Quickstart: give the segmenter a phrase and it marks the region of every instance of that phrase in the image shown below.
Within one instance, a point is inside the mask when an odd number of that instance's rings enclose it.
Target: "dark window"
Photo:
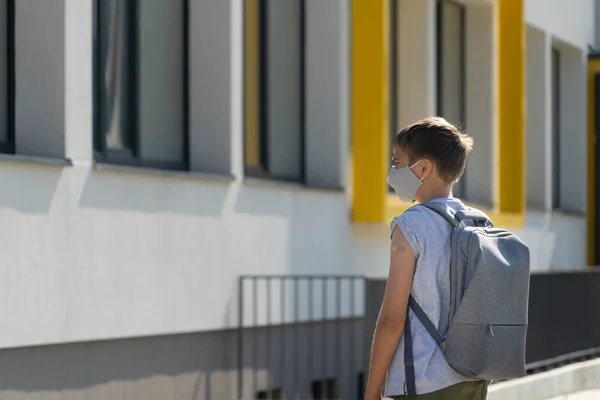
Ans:
[[[560,200],[561,186],[561,179],[560,175],[561,171],[560,142],[560,115],[561,111],[560,94],[560,53],[558,49],[552,48],[552,55],[551,69],[552,89],[552,140],[552,166],[553,179],[552,188],[552,202],[554,208],[560,208],[561,204]]]
[[[313,400],[332,400],[337,398],[336,387],[336,379],[326,379],[324,380],[313,381],[311,391]]]
[[[465,19],[465,7],[448,0],[438,0],[437,17],[437,103],[438,115],[443,117],[464,131],[466,114],[465,108],[466,84],[465,63],[466,59],[465,40],[466,28]],[[454,187],[454,195],[462,198],[465,194],[464,176]]]
[[[304,181],[305,85],[305,54],[304,47],[305,33],[304,0],[245,0],[245,171],[248,176],[273,178],[279,180]]]
[[[187,169],[188,88],[188,0],[96,0],[94,77],[95,81],[95,148],[97,161],[124,164],[176,169]]]
[[[15,24],[15,0],[0,1],[0,26],[4,26],[4,35],[0,35],[0,69],[0,93],[5,93],[0,98],[0,153],[15,153],[15,142],[14,138],[15,128]]]
[[[398,73],[399,65],[399,13],[398,0],[390,0],[390,54],[389,77],[389,98],[390,110],[389,114],[390,130],[390,146],[392,146],[395,136],[402,127],[399,126],[399,111],[398,113],[399,103]],[[390,168],[392,165],[392,158],[390,155]]]
[[[399,35],[400,30],[399,28],[400,20],[398,0],[389,0],[390,14],[390,35],[389,84],[389,128],[390,134],[389,141],[390,145],[389,164],[390,169],[393,164],[392,154],[393,150],[393,145],[396,134],[402,129],[399,119],[400,115],[399,110],[400,105],[399,70],[399,56],[400,58],[399,43],[400,38]],[[394,193],[393,187],[387,185],[388,192]]]
[[[265,399],[274,400],[279,400],[283,399],[281,389],[271,389],[267,390],[259,391],[256,394],[256,399],[261,400]]]
[[[360,400],[363,400],[364,398],[365,385],[364,384],[364,372],[363,374],[362,372],[358,374],[357,384],[358,394],[357,398]]]

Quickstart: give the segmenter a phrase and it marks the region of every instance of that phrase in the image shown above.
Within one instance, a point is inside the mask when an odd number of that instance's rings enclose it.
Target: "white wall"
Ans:
[[[560,55],[560,174],[560,200],[561,208],[572,212],[585,213],[587,206],[587,63],[586,52],[574,47],[559,42],[554,44]]]
[[[532,271],[569,270],[582,269],[587,266],[587,238],[586,227],[587,223],[585,217],[576,216],[558,212],[550,213],[535,211],[528,211],[524,228],[512,230],[523,239],[530,249]]]
[[[215,329],[235,326],[237,277],[241,274],[343,273],[347,271],[348,231],[347,204],[344,193],[312,191],[293,187],[276,187],[245,185],[238,181],[230,183],[110,171],[94,171],[85,165],[71,168],[26,167],[5,163],[0,174],[0,219],[5,227],[0,245],[4,260],[1,277],[0,316],[7,326],[0,334],[1,347]]]
[[[348,195],[338,187],[343,186],[345,162],[340,158],[348,139],[347,70],[332,84],[336,95],[319,96],[329,83],[325,80],[320,90],[313,85],[309,97],[317,108],[321,102],[340,101],[326,113],[311,110],[310,147],[326,145],[340,153],[309,174],[308,179],[336,189],[310,189],[302,185],[243,179],[242,86],[242,1],[197,0],[192,3],[192,32],[196,32],[200,5],[211,9],[214,22],[202,25],[202,34],[216,33],[229,26],[229,34],[192,41],[192,82],[191,86],[192,116],[191,161],[202,155],[198,147],[209,144],[210,135],[225,135],[226,151],[218,143],[212,149],[224,159],[210,174],[201,174],[203,163],[193,162],[192,173],[94,165],[92,155],[92,0],[66,0],[64,22],[64,66],[65,148],[74,165],[67,167],[15,162],[9,157],[2,157],[0,172],[0,220],[2,224],[0,250],[4,261],[0,273],[0,316],[6,329],[0,332],[0,348],[232,328],[237,324],[237,278],[244,274],[342,274],[350,272],[351,244]],[[323,80],[347,58],[348,13],[342,0],[334,6],[312,2],[308,16],[314,29],[338,34],[308,51],[322,56],[320,69],[312,59],[310,78]],[[225,64],[217,68],[206,60],[211,48]],[[323,24],[325,15],[330,15],[337,28]],[[335,144],[325,143],[320,131],[327,126],[326,137]],[[220,96],[216,100],[209,90],[219,90]],[[35,87],[26,86],[33,96]]]
[[[436,57],[435,0],[416,1],[410,0],[398,0],[398,13],[399,17],[398,26],[398,102],[398,121],[397,126],[403,127],[419,119],[434,115],[436,111]]]
[[[204,52],[194,52],[191,58],[196,71],[210,71],[203,79],[192,79],[192,136],[202,140],[192,143],[192,160],[196,160],[214,132],[227,135],[228,149],[212,147],[223,159],[214,176],[129,169],[94,169],[92,161],[92,59],[81,54],[92,54],[92,27],[91,20],[92,0],[65,0],[64,36],[65,72],[65,149],[75,166],[66,168],[3,162],[0,171],[0,220],[3,226],[0,242],[3,266],[0,270],[0,317],[5,328],[0,333],[0,347],[8,347],[209,330],[235,326],[237,311],[237,277],[242,274],[324,274],[387,274],[389,237],[388,224],[350,225],[348,196],[344,191],[308,189],[300,185],[242,180],[243,138],[241,128],[242,103],[241,0],[212,0],[206,4],[220,9],[218,14],[230,27],[230,34],[216,51],[229,67],[217,68],[215,59],[202,70]],[[531,247],[535,268],[580,266],[585,258],[585,219],[581,217],[528,213],[527,227],[520,232]],[[400,10],[409,8],[430,23],[414,25],[415,42],[400,49],[413,57],[411,63],[402,60],[401,70],[417,66],[415,77],[425,70],[429,81],[400,78],[412,91],[402,91],[400,118],[409,121],[431,114],[435,101],[435,89],[432,0],[415,7],[413,0],[403,0]],[[347,134],[347,104],[336,109],[334,115],[315,112],[311,133],[317,135],[320,127],[336,127],[340,135]],[[219,87],[221,82],[228,90],[211,105],[209,88]],[[321,42],[314,53],[347,56],[339,48],[329,53]],[[202,33],[220,32],[223,25],[204,23]],[[336,96],[348,92],[341,79],[335,83]],[[551,242],[561,242],[551,253],[546,250]],[[201,39],[218,45],[218,36]],[[343,43],[343,33],[331,46]],[[338,9],[328,6],[326,12],[337,13]],[[338,149],[345,149],[345,140],[340,140]],[[406,93],[424,94],[414,99]],[[400,24],[401,31],[412,25]],[[316,100],[319,91],[312,85]],[[334,163],[343,168],[343,159]],[[322,64],[335,67],[334,61]],[[193,163],[199,170],[203,163]]]
[[[527,23],[541,29],[549,32],[555,37],[569,44],[583,49],[587,49],[589,27],[589,16],[594,13],[593,7],[589,8],[589,0],[525,0],[525,18]]]
[[[351,135],[350,116],[351,88],[349,83],[351,78],[350,51],[351,38],[350,5],[346,0],[336,0],[325,2],[318,0],[306,0],[306,38],[305,71],[306,76],[305,121],[305,171],[307,184],[312,187],[346,187],[350,173],[349,156],[347,151]]]
[[[495,81],[494,28],[494,21],[493,6],[485,5],[470,6],[466,7],[466,97],[465,101],[466,127],[466,132],[474,138],[474,150],[469,157],[466,174],[464,180],[466,199],[478,204],[493,205],[494,201],[494,188],[495,184],[493,166],[497,165],[494,147],[496,135],[495,96]]]
[[[550,210],[552,206],[552,151],[553,147],[552,136],[552,116],[553,112],[551,100],[551,75],[550,71],[551,39],[548,33],[529,26],[526,31],[527,51],[526,81],[527,85],[527,158],[526,162],[527,172],[527,208],[537,210]]]
[[[585,0],[584,2],[585,14],[586,41],[595,49],[600,42],[597,35],[600,32],[597,27],[596,21],[598,20],[597,16],[600,11],[600,7],[596,6],[597,2],[596,0]]]
[[[594,6],[587,0],[527,0],[525,4],[527,26],[527,110],[527,170],[528,209],[525,227],[519,232],[531,248],[533,270],[577,269],[587,265],[587,230],[586,226],[587,172],[586,140],[587,136],[587,107],[586,66],[587,48],[592,30],[590,16],[594,14]],[[552,102],[551,51],[555,47],[560,53],[560,159],[559,163],[560,185],[560,209],[552,210],[553,176],[552,169],[556,167],[553,153],[552,124],[554,113]]]

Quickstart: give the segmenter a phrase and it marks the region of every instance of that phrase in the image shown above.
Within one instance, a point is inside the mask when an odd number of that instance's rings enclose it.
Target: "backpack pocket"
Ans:
[[[497,380],[517,378],[525,375],[525,338],[527,329],[527,325],[483,324],[469,324],[454,322],[449,329],[447,338],[442,347],[447,360],[452,368],[469,378],[487,380]]]

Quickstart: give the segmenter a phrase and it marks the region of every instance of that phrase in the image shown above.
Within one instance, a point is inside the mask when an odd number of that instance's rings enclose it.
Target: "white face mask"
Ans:
[[[422,179],[420,179],[412,172],[412,168],[421,162],[423,160],[420,160],[409,167],[396,168],[395,166],[392,166],[386,181],[393,188],[397,195],[402,201],[409,202],[413,202],[416,194],[422,184]]]

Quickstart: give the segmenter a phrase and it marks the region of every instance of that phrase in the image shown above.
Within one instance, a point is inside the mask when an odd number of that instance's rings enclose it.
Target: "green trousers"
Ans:
[[[391,396],[395,400],[412,400],[410,399],[419,400],[485,400],[487,397],[488,382],[484,381],[468,381],[466,382],[462,382],[434,392],[420,395],[412,396],[403,395],[399,396]]]

